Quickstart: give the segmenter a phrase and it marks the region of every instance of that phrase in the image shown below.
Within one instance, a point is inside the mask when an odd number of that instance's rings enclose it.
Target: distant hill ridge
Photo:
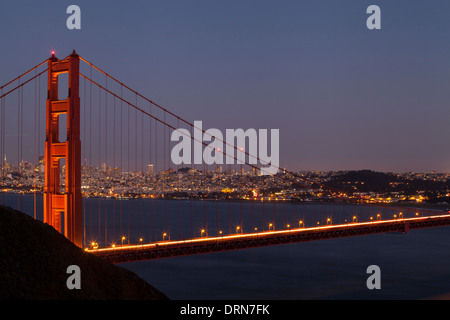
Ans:
[[[333,176],[327,183],[328,186],[348,192],[376,192],[380,193],[391,192],[402,192],[405,194],[414,194],[420,191],[435,192],[441,190],[445,190],[450,187],[450,180],[444,181],[425,180],[416,178],[412,179],[407,178],[394,173],[387,173],[368,170],[361,170],[357,171],[350,171]]]
[[[76,246],[50,226],[34,219],[23,213],[0,205],[0,299],[53,300],[168,300],[166,296],[132,272],[112,264],[84,251]],[[67,268],[71,265],[78,265],[81,271],[81,289],[68,290],[66,282],[71,275],[67,273]]]

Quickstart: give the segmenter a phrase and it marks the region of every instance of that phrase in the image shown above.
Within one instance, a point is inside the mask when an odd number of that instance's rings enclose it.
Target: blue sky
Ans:
[[[449,123],[450,115],[450,2],[445,0],[422,1],[300,0],[262,1],[161,0],[157,1],[26,1],[18,0],[0,4],[0,25],[2,32],[0,79],[2,84],[48,57],[50,50],[55,50],[60,58],[67,56],[73,49],[136,90],[190,121],[202,120],[204,128],[243,128],[280,129],[280,164],[295,170],[329,170],[370,169],[384,171],[450,171]],[[366,8],[373,3],[381,7],[382,30],[367,30],[366,25]],[[73,3],[81,7],[81,30],[67,30],[65,9]]]

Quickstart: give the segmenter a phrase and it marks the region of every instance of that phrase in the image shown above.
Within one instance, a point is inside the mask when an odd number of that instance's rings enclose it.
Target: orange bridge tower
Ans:
[[[82,208],[81,185],[81,156],[79,78],[79,57],[75,51],[67,59],[59,60],[53,54],[48,63],[48,93],[46,115],[45,169],[44,212],[44,222],[52,226],[79,247],[82,247]],[[58,93],[58,75],[68,73],[68,97],[64,100],[59,100]],[[65,114],[67,118],[67,138],[66,142],[61,142],[59,132],[60,116]],[[61,190],[60,180],[61,164],[61,159],[65,159],[65,189]]]

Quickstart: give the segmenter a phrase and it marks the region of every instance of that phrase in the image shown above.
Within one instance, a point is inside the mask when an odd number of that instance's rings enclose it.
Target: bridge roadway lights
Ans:
[[[322,227],[316,227],[267,232],[255,233],[237,237],[234,235],[212,238],[208,241],[204,238],[197,240],[175,241],[153,246],[135,246],[134,248],[118,250],[100,250],[92,251],[92,253],[113,263],[120,263],[199,254],[205,253],[229,251],[234,250],[294,243],[340,238],[345,237],[358,236],[381,233],[396,232],[400,232],[405,233],[415,229],[444,226],[450,225],[450,215],[439,217],[413,218],[406,221],[394,220],[379,222],[356,223],[351,225],[338,225]]]

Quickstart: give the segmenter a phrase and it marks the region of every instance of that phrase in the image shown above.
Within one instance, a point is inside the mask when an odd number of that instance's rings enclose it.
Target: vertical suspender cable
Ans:
[[[163,131],[163,171],[164,173],[163,178],[164,176],[163,190],[164,200],[163,204],[164,224],[164,230],[166,230],[166,222],[167,224],[166,217],[166,204],[167,202],[165,198],[166,192],[167,183],[168,171],[166,171],[166,152],[165,154],[166,146],[166,133],[165,126],[162,127]],[[164,122],[166,122],[166,114],[164,111]],[[170,228],[169,226],[168,234],[170,237]],[[170,227],[170,223],[169,221],[169,225]]]
[[[84,79],[83,92],[83,139],[82,143],[83,145],[83,149],[84,167],[82,164],[82,168],[84,168],[84,171],[82,171],[82,179],[84,178],[86,182],[86,178],[86,145],[86,103],[87,105],[86,98],[87,94],[86,93],[86,79]],[[86,200],[84,196],[82,194],[83,212],[83,247],[87,246],[86,245]]]
[[[108,106],[107,99],[108,93],[109,92],[105,91],[105,168],[106,174],[109,175],[108,170],[108,119]],[[105,243],[106,247],[108,245],[107,236],[108,215],[107,212],[107,197],[106,193],[104,197],[105,211]],[[108,79],[109,78],[105,77],[105,86],[107,90],[108,88]]]
[[[152,118],[149,118],[149,162],[152,166],[153,165],[152,160]],[[150,194],[149,201],[149,221],[150,221],[149,226],[149,230],[150,232],[149,237],[150,243],[152,240],[152,207],[153,203],[152,194]],[[154,178],[153,180],[154,174],[154,167],[152,167],[152,169],[149,179],[150,177],[150,184],[154,184]],[[150,114],[152,114],[152,104],[150,104]]]
[[[113,165],[112,174],[115,181],[117,173],[116,168],[116,99],[117,98],[113,97]],[[115,217],[116,207],[116,200],[115,202],[116,196],[116,192],[114,192],[113,203],[113,244],[115,243],[116,239],[115,230],[116,232],[116,221]]]
[[[130,177],[130,107],[128,104],[127,117],[127,121],[128,125],[127,130],[127,140],[128,138],[127,145],[128,149],[127,156],[128,154],[127,173],[127,181]],[[131,200],[127,199],[127,229],[127,233],[128,243],[129,245],[130,237],[130,201]]]
[[[138,154],[138,139],[137,134],[138,136],[138,130],[137,126],[138,122],[137,117],[138,111],[139,110],[135,109],[135,125],[134,123],[135,129],[134,141],[135,149],[135,158],[134,156],[135,161],[134,170],[135,174],[134,175],[134,179],[137,184],[138,178],[138,166],[137,162]],[[134,204],[135,228],[135,233],[139,232],[138,231],[137,222],[137,214],[138,216],[137,208],[138,196],[136,193],[134,196]],[[136,107],[137,105],[137,94],[136,96]]]
[[[143,190],[144,184],[144,141],[144,118],[141,112],[141,169],[140,180],[141,190]],[[143,200],[142,193],[144,192],[141,192],[140,202],[141,206],[141,234],[142,238],[144,236],[143,231]]]
[[[20,113],[20,103],[21,103],[20,99],[21,87],[19,87],[18,94],[18,105],[17,112],[18,116],[17,121],[18,121],[17,128],[17,160],[18,168],[19,176],[21,172],[20,159]],[[20,203],[19,199],[20,195],[20,192],[17,192],[17,210],[20,210]],[[19,86],[20,84],[20,77],[19,79]]]
[[[90,89],[89,100],[89,114],[90,112],[89,121],[89,170],[91,173],[92,165],[92,108],[93,110],[92,103],[92,82],[90,82],[90,86],[89,91]],[[92,235],[92,217],[93,213],[92,206],[92,201],[89,201],[89,226],[91,241],[93,240]],[[90,72],[90,77],[92,80],[92,67],[91,65]],[[92,193],[90,189],[90,194]]]
[[[98,95],[98,99],[99,97],[98,104],[98,113],[99,115],[98,122],[98,171],[101,176],[101,90],[99,86]],[[98,238],[100,241],[101,235],[101,195],[99,192],[98,199]]]
[[[36,140],[37,138],[37,100],[36,102],[37,96],[37,81],[35,78],[34,83],[34,89],[35,87],[34,96],[34,145],[34,160],[32,168],[33,168],[34,186],[33,185],[34,193],[34,219],[36,220],[37,217],[36,210],[37,209],[36,196],[37,183],[36,178],[37,180],[36,173],[36,163],[37,163],[36,159],[37,145],[38,141]],[[35,72],[35,76],[37,74],[36,70]]]
[[[155,153],[154,151],[155,157],[155,188],[157,199],[159,198],[160,186],[160,180],[161,176],[158,171],[158,163],[157,150],[158,142],[157,135],[158,123],[155,119]],[[157,223],[158,217],[157,201],[155,201],[155,227],[156,231],[158,227]],[[158,232],[156,232],[155,233],[155,240],[159,239],[158,238]],[[165,232],[165,230],[162,231]]]
[[[122,123],[123,115],[123,103],[121,99],[120,102],[120,151],[120,169],[121,181],[123,177],[123,168],[124,170],[123,163],[123,121]],[[122,225],[123,227],[122,221],[123,205],[123,201],[120,201],[120,236],[123,240],[123,230]],[[122,94],[123,87],[121,86],[121,98],[122,100],[123,92]],[[122,193],[121,196],[123,195]]]

